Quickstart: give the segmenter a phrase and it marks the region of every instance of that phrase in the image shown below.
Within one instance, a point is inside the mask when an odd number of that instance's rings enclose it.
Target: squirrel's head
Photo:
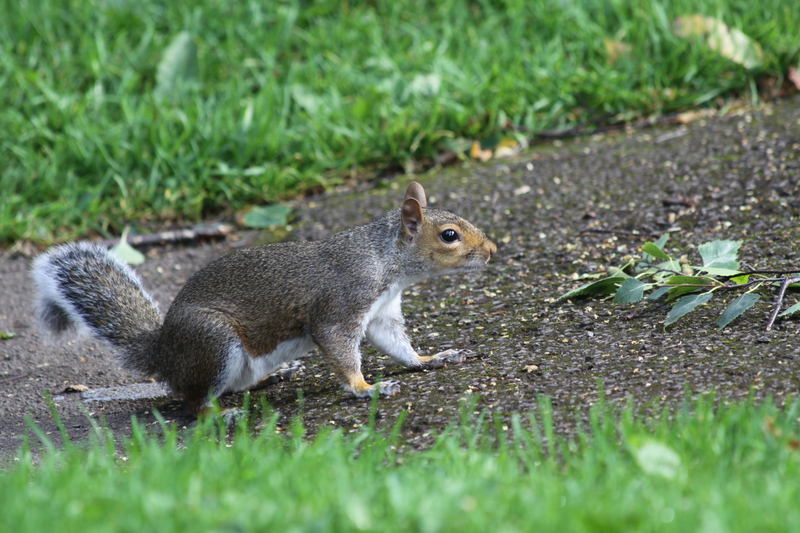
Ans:
[[[488,239],[484,233],[462,218],[452,213],[440,209],[428,208],[424,188],[419,184],[413,181],[408,188],[401,209],[401,222],[402,226],[400,238],[419,258],[430,263],[435,274],[463,270],[473,270],[484,266],[496,251],[496,245]]]

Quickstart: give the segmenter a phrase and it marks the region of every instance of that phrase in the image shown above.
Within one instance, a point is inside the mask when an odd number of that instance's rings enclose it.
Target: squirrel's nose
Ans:
[[[487,250],[489,254],[489,258],[486,260],[491,259],[491,258],[496,252],[497,248],[495,244],[493,242],[489,241],[488,243]]]

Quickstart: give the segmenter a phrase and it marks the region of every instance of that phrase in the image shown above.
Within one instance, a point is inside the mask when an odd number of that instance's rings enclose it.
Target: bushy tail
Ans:
[[[34,260],[32,274],[38,290],[37,321],[41,329],[52,334],[60,334],[74,329],[106,341],[117,349],[126,368],[150,375],[157,373],[153,367],[153,349],[162,321],[156,303],[144,289],[136,273],[104,248],[86,242],[57,246]]]

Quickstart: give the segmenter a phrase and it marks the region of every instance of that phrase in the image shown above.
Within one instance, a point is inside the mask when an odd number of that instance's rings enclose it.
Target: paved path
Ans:
[[[612,403],[632,397],[646,406],[675,405],[687,388],[694,394],[714,393],[721,399],[771,395],[779,399],[800,393],[799,320],[780,321],[772,332],[764,332],[771,299],[764,296],[754,309],[720,333],[713,322],[726,303],[713,302],[666,330],[662,323],[668,308],[657,304],[617,306],[607,301],[585,300],[555,306],[553,299],[575,285],[569,275],[601,269],[640,249],[644,235],[673,231],[668,248],[697,258],[695,246],[713,239],[743,239],[742,256],[749,265],[790,269],[800,267],[800,101],[797,97],[754,111],[744,111],[684,126],[607,135],[536,146],[519,160],[453,168],[419,177],[436,205],[459,212],[484,229],[498,242],[499,251],[487,272],[429,282],[412,288],[405,298],[405,312],[414,343],[424,354],[449,348],[470,349],[474,356],[461,366],[408,374],[370,351],[365,358],[366,374],[392,376],[406,383],[400,395],[379,401],[378,423],[392,424],[400,410],[409,410],[403,431],[410,445],[429,443],[430,433],[457,419],[466,398],[479,397],[476,409],[488,409],[503,416],[535,409],[537,394],[551,396],[560,428],[574,424],[574,412],[597,400],[599,381]],[[0,330],[18,334],[0,342],[0,450],[14,451],[25,428],[25,414],[56,435],[42,392],[49,390],[71,436],[83,437],[91,427],[82,409],[123,435],[129,428],[131,414],[155,425],[151,410],[158,409],[166,419],[184,425],[192,422],[181,403],[167,398],[83,402],[74,385],[96,388],[135,384],[139,377],[122,372],[103,346],[87,342],[47,345],[32,328],[31,288],[27,259],[2,257],[0,261]],[[251,402],[267,401],[281,413],[281,424],[300,413],[311,431],[320,424],[352,428],[368,421],[369,402],[355,400],[338,388],[319,358],[311,357],[301,378],[268,386],[252,395]],[[407,180],[401,177],[388,187],[335,195],[301,204],[293,238],[321,238],[336,230],[366,221],[398,203]],[[258,234],[244,233],[214,245],[153,250],[139,271],[164,310],[189,274],[233,247],[254,242]],[[241,405],[241,394],[222,399],[225,406]]]

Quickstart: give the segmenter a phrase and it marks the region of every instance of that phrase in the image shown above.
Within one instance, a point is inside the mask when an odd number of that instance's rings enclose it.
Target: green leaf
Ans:
[[[145,255],[131,246],[127,241],[127,236],[130,228],[126,226],[120,238],[120,241],[109,250],[113,254],[125,263],[129,265],[139,265],[145,262]]]
[[[667,279],[665,283],[669,285],[682,285],[686,284],[710,286],[715,286],[717,285],[712,278],[700,276],[673,275]]]
[[[625,272],[622,268],[612,266],[608,268],[608,272],[611,277],[621,277],[625,279],[631,277],[630,275]]]
[[[663,250],[663,248],[669,238],[669,233],[665,233],[660,236],[658,240],[656,240],[654,244],[660,249]]]
[[[681,460],[679,455],[671,448],[663,443],[651,440],[647,440],[639,446],[635,446],[633,450],[634,456],[638,465],[645,473],[670,479],[676,478],[681,472]]]
[[[656,258],[663,260],[669,260],[670,256],[663,252],[660,247],[655,244],[651,242],[648,242],[643,245],[642,250],[645,253]]]
[[[760,44],[738,29],[727,25],[719,19],[699,14],[678,16],[673,22],[673,30],[678,37],[700,39],[710,49],[724,57],[749,69],[757,68],[764,60],[764,54]]]
[[[411,95],[426,97],[434,97],[439,91],[441,84],[441,78],[438,74],[432,73],[434,74],[417,74],[410,83],[407,88],[407,92]]]
[[[17,336],[15,333],[11,332],[2,331],[1,333],[0,331],[0,339],[5,340],[11,339]]]
[[[785,287],[788,289],[796,289],[800,288],[800,283],[792,283],[788,285]],[[782,281],[777,281],[768,283],[772,286],[776,287],[780,287],[784,284],[783,283]]]
[[[685,315],[690,312],[698,306],[705,303],[713,296],[713,292],[706,292],[706,293],[684,296],[679,300],[675,304],[667,316],[664,325],[667,326],[672,324]]]
[[[739,270],[740,266],[737,257],[742,241],[735,241],[719,240],[700,245],[698,249],[703,260],[703,268],[710,267],[735,270]]]
[[[723,312],[718,318],[716,322],[719,329],[723,329],[725,327],[732,321],[738,317],[751,307],[760,299],[760,295],[753,293],[744,293],[735,299]]]
[[[739,285],[747,283],[749,280],[750,275],[742,275],[730,278],[730,282],[731,281]]]
[[[654,280],[658,282],[663,282],[664,279],[676,274],[670,271],[679,271],[680,266],[676,261],[672,260],[670,261],[666,261],[661,263],[655,266],[663,270],[650,269],[645,271],[648,275],[652,274]]]
[[[742,274],[742,271],[725,268],[721,268],[704,266],[693,266],[693,268],[699,271],[707,273],[708,275],[715,276],[729,277],[736,276]]]
[[[614,300],[616,303],[625,304],[637,302],[642,299],[644,291],[648,286],[648,285],[634,278],[628,278],[620,285],[615,295]]]
[[[197,53],[197,46],[189,32],[181,32],[170,43],[157,67],[156,82],[154,93],[156,97],[161,98],[175,94],[185,87],[199,82],[199,65]]]
[[[798,302],[788,308],[779,315],[781,317],[788,316],[800,310],[800,302]]]
[[[558,300],[562,300],[577,297],[605,294],[612,294],[616,292],[620,284],[624,282],[626,278],[620,276],[616,277],[610,277],[586,284],[570,291],[559,297]]]
[[[270,228],[285,225],[292,210],[289,206],[281,204],[273,204],[275,205],[255,207],[243,217],[243,221],[246,226],[253,228]]]
[[[698,287],[671,287],[668,291],[668,296],[665,302],[669,302],[686,294],[697,292],[701,289]]]
[[[310,115],[316,115],[320,107],[324,104],[324,100],[307,87],[300,84],[294,84],[289,87],[289,92],[294,103],[305,111]]]
[[[665,294],[674,288],[668,287],[660,287],[648,295],[648,299],[652,300],[656,300],[660,298]]]

